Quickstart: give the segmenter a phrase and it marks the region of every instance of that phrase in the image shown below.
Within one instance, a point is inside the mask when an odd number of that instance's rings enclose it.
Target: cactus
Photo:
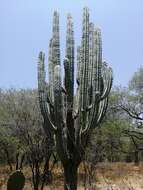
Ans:
[[[77,74],[76,79],[77,85],[75,84],[74,79],[75,75],[74,62],[75,57],[74,54],[74,42],[73,23],[71,15],[68,13],[67,20],[66,49],[64,63],[64,68],[65,74],[63,84],[62,81],[61,71],[60,52],[59,25],[59,14],[54,11],[53,28],[53,33],[51,41],[50,39],[49,52],[49,64],[48,68],[49,76],[49,83],[46,83],[45,78],[45,54],[40,51],[38,65],[38,83],[39,101],[42,115],[47,125],[47,129],[55,134],[57,150],[58,153],[64,168],[65,186],[65,190],[77,190],[77,170],[80,163],[83,160],[88,138],[89,138],[91,130],[98,126],[101,122],[106,112],[108,101],[108,97],[112,84],[112,69],[106,65],[108,64],[102,61],[102,50],[101,33],[100,29],[94,26],[94,24],[89,21],[89,12],[88,8],[84,8],[83,12],[82,35],[81,45],[77,49]],[[74,92],[75,86],[77,88],[75,94]]]
[[[25,182],[25,178],[23,174],[20,170],[17,170],[17,171],[11,174],[8,180],[7,185],[7,190],[22,190],[24,187]]]

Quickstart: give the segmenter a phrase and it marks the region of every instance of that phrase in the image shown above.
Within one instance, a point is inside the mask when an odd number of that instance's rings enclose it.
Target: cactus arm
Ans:
[[[90,110],[93,109],[91,113],[89,110],[89,114],[93,113],[92,114],[92,117],[90,119],[92,120],[89,120],[88,124],[86,126],[81,132],[81,134],[85,134],[86,133],[92,128],[94,121],[98,120],[97,119],[99,107],[99,99],[100,95],[99,97],[99,91],[96,95],[95,93],[96,100],[90,109]]]
[[[62,116],[63,110],[63,99],[62,94],[61,79],[61,69],[60,65],[56,65],[54,69],[54,106],[55,118],[56,126],[61,129],[63,126],[63,114]]]
[[[76,80],[78,87],[80,83],[80,81],[81,70],[82,62],[82,57],[81,46],[78,46],[77,49],[77,73]]]
[[[74,105],[73,108],[74,106],[73,113],[73,118],[76,119],[79,115],[79,87],[78,85],[76,92],[76,94],[74,98]]]
[[[49,46],[49,50],[48,65],[48,70],[49,84],[49,96],[51,100],[51,103],[54,103],[53,86],[54,77],[53,79],[54,76],[54,67],[52,59],[52,55],[53,51],[52,53],[53,44],[52,41],[53,41],[51,38]]]
[[[82,69],[83,69],[82,78],[82,84],[81,88],[82,87],[81,91],[83,92],[81,92],[82,96],[81,99],[82,103],[81,107],[84,111],[85,110],[88,104],[87,100],[88,98],[88,71],[89,67],[88,69],[89,63],[89,13],[87,8],[84,9],[83,20],[83,28],[82,45],[82,66],[83,64]]]
[[[96,85],[96,90],[101,92],[101,88],[99,87],[101,87],[101,83],[102,79],[101,80],[102,76],[101,70],[102,64],[102,45],[101,34],[101,30],[98,28],[93,29],[95,30],[95,32],[96,38],[95,36],[96,43],[96,47],[95,45],[96,51],[96,74],[97,78]]]
[[[101,100],[102,100],[108,96],[110,92],[112,85],[113,80],[113,76],[112,69],[111,68],[107,68],[107,65],[104,61],[103,65],[104,63],[103,68],[104,69],[103,76],[103,84],[104,82],[103,87],[103,91],[101,96]]]
[[[96,122],[96,126],[100,125],[99,124],[99,122],[100,124],[105,115],[107,109],[108,103],[108,97],[107,97],[99,103],[101,104],[100,107],[98,117]],[[93,124],[93,126],[94,126],[94,125]]]
[[[89,33],[89,77],[88,75],[89,87],[92,89],[89,89],[89,103],[91,106],[87,114],[88,116],[88,123],[84,129],[82,129],[82,133],[86,133],[88,132],[90,128],[92,128],[96,127],[98,123],[102,120],[105,114],[107,107],[108,102],[107,98],[109,94],[112,84],[112,71],[109,67],[107,70],[106,64],[102,64],[102,50],[101,33],[100,29],[93,27],[95,26],[91,23],[90,22]]]
[[[90,71],[89,78],[89,85],[91,89],[90,88],[89,95],[89,101],[91,105],[92,103],[92,109],[89,111],[88,116],[88,124],[84,130],[83,129],[82,133],[87,133],[90,128],[92,127],[94,122],[97,118],[99,106],[100,94],[99,82],[100,76],[99,78],[101,59],[101,55],[100,58],[99,60],[99,53],[102,54],[99,51],[101,44],[99,42],[99,37],[97,34],[98,29],[94,27],[94,26],[91,22],[90,26],[89,41],[89,66],[90,64],[89,73]]]
[[[80,127],[81,128],[80,133],[85,127],[86,129],[87,117],[86,109],[88,106],[88,76],[89,58],[89,15],[88,8],[84,8],[83,17],[83,28],[82,39],[81,56],[80,77],[79,94],[79,109]]]
[[[96,37],[94,29],[94,24],[92,23],[90,23],[89,30],[89,104],[91,105],[91,109],[89,110],[88,117],[88,124],[84,130],[82,131],[83,133],[88,132],[91,126],[92,120],[96,118],[98,111],[97,107],[99,99],[99,90],[98,92],[96,88],[97,84],[97,68],[96,45]]]
[[[108,102],[108,98],[106,98],[103,100],[98,102],[98,104],[96,106],[96,110],[95,115],[90,126],[90,127],[89,126],[85,132],[87,133],[90,128],[92,128],[90,129],[97,127],[100,122],[101,122],[105,115],[107,108]]]
[[[60,65],[60,45],[59,30],[59,15],[57,11],[54,12],[53,21],[53,30],[52,45],[52,57],[53,67],[54,69],[55,65]]]
[[[79,108],[80,104],[79,106],[80,91],[80,83],[81,69],[82,62],[81,61],[81,48],[79,45],[77,48],[77,71],[76,80],[77,84],[76,93],[74,99],[74,104],[73,108],[74,108],[73,118],[76,119],[79,115]]]
[[[95,28],[93,24],[91,22],[90,27],[90,66],[91,74],[90,78],[91,90],[90,97],[90,101],[93,105],[93,107],[89,114],[89,123],[88,130],[93,124],[95,119],[96,121],[97,117],[99,107],[100,91],[99,85],[100,81],[101,76],[100,78],[101,73],[100,71],[102,56],[102,49],[100,48],[101,44],[101,41],[99,44],[99,37],[98,33],[99,29]]]
[[[70,95],[72,94],[70,94],[71,88],[71,84],[69,83],[71,83],[70,79],[71,81],[70,74],[71,74],[70,71],[70,62],[68,58],[66,57],[64,60],[64,69],[65,73],[64,84],[66,92],[68,96],[68,102],[72,102],[71,101],[70,97],[71,99]]]
[[[57,147],[59,153],[61,157],[63,162],[66,160],[67,160],[68,155],[67,154],[67,132],[66,119],[64,117],[63,112],[64,108],[63,95],[61,81],[61,67],[60,65],[56,65],[54,69],[54,105],[55,121],[57,128],[57,133],[56,137]],[[65,138],[66,135],[66,140]]]
[[[66,74],[65,72],[65,88],[67,92],[67,97],[68,109],[72,109],[73,107],[74,90],[74,38],[73,27],[73,23],[72,18],[70,14],[68,14],[67,19],[67,24],[66,41],[66,58],[64,62],[65,70]]]
[[[45,91],[46,86],[45,77],[45,68],[44,63],[45,57],[44,53],[40,52],[39,56],[38,67],[38,84],[39,100],[41,112],[43,116],[43,117],[46,121],[49,128],[50,127],[53,131],[53,129],[56,130],[56,128],[52,122],[50,118],[49,107],[47,100],[46,94]]]
[[[93,93],[93,70],[94,72],[93,67],[94,62],[93,57],[93,53],[94,47],[93,38],[94,24],[92,23],[90,23],[89,28],[89,67],[88,71],[89,69],[88,73],[89,71],[88,82],[88,103],[90,106],[93,102],[92,103]]]

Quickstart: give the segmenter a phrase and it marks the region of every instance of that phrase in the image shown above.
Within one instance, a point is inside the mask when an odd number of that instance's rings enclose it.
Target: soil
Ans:
[[[80,169],[79,167],[78,188],[80,190],[143,190],[143,163],[141,163],[137,166],[133,163],[100,163],[95,167],[90,168],[88,164],[81,164]],[[53,181],[51,184],[47,184],[44,188],[44,190],[63,190],[63,177],[62,173],[63,173],[62,169],[60,165],[59,165],[54,168],[53,173]],[[9,170],[8,166],[0,166],[0,190],[7,190],[6,186],[8,178],[11,173]],[[32,190],[31,173],[31,169],[30,171],[29,167],[24,167],[23,172],[26,178],[26,183],[24,189],[25,190]]]

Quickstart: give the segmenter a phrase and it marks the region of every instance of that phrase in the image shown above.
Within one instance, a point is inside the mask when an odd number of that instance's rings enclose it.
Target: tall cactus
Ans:
[[[77,86],[74,82],[75,73],[74,66],[74,42],[73,23],[71,15],[68,13],[67,20],[66,49],[64,63],[64,67],[65,73],[64,78],[64,82],[62,83],[60,55],[59,28],[59,14],[54,11],[53,28],[53,33],[49,48],[49,64],[48,68],[49,74],[49,83],[47,84],[45,80],[45,57],[44,53],[40,52],[38,66],[38,81],[39,101],[42,115],[47,125],[46,130],[52,131],[55,135],[56,139],[56,144],[58,153],[64,168],[65,186],[65,190],[77,190],[77,169],[84,156],[85,149],[87,144],[87,140],[92,129],[99,125],[105,114],[108,102],[108,97],[112,84],[112,69],[104,62],[102,62],[102,49],[101,32],[99,28],[95,27],[93,23],[90,22],[89,17],[89,12],[88,8],[84,8],[83,13],[83,21],[81,45],[77,47],[77,77],[76,75]],[[75,85],[78,88],[74,94]]]

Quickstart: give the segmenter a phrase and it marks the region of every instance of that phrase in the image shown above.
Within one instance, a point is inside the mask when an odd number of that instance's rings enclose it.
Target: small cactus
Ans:
[[[20,170],[17,170],[17,171],[11,174],[8,180],[7,185],[7,190],[22,190],[24,187],[25,182],[25,178],[23,174]]]

